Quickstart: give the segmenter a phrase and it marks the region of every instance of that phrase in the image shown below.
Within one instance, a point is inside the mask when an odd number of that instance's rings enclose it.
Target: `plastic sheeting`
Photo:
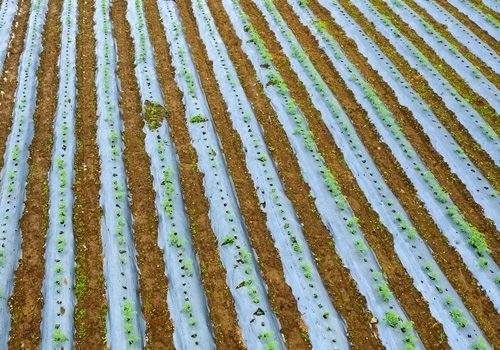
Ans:
[[[393,89],[394,93],[399,97],[399,102],[406,105],[410,110],[415,111],[414,116],[419,120],[423,120],[422,124],[430,127],[441,136],[434,139],[450,139],[453,150],[462,158],[462,152],[457,152],[459,147],[440,122],[426,103],[408,83],[394,65],[368,36],[362,30],[338,3],[322,1],[323,5],[327,7],[337,23],[341,24],[346,30],[346,35],[355,41],[361,54],[365,56],[370,64]],[[485,132],[489,127],[480,114],[476,112],[468,102],[456,98],[459,94],[437,70],[430,64],[421,65],[420,58],[410,49],[405,49],[400,45],[399,52],[413,68],[418,70],[421,75],[426,79],[432,89],[439,94],[446,105],[454,114],[459,122],[466,128],[471,135],[491,157],[496,164],[500,167],[500,138],[492,131]],[[458,161],[464,166],[471,161],[463,159]],[[409,42],[401,38],[397,40],[411,47]]]
[[[169,282],[167,301],[174,326],[174,344],[177,349],[215,349],[214,333],[209,315],[208,305],[201,281],[201,275],[198,258],[194,250],[188,219],[182,194],[182,188],[179,174],[178,157],[171,138],[167,120],[162,119],[160,127],[153,130],[146,125],[143,130],[146,136],[145,141],[146,150],[151,160],[151,167],[156,195],[155,204],[159,219],[158,238],[158,245],[164,251],[165,273]],[[145,98],[156,96],[161,96],[161,89],[157,80],[153,84],[141,86],[141,95]],[[165,17],[167,1],[158,1],[158,7],[163,21],[166,21]],[[155,74],[153,56],[149,55],[150,60],[143,67],[151,74]],[[145,69],[137,69],[135,73],[141,76],[147,73]]]
[[[74,272],[75,266],[74,258],[73,213],[74,195],[72,189],[75,175],[74,168],[74,158],[76,146],[75,127],[76,101],[76,60],[77,4],[75,0],[64,0],[61,18],[62,31],[61,36],[61,51],[58,62],[59,70],[59,86],[57,96],[57,107],[54,122],[54,136],[51,168],[49,174],[49,227],[46,235],[45,254],[45,273],[42,290],[44,301],[42,313],[41,334],[41,349],[51,349],[74,348],[74,307],[76,302],[73,290],[75,278]],[[54,341],[54,334],[59,335],[59,341]]]
[[[193,247],[193,243],[181,190],[181,182],[179,176],[178,159],[169,132],[168,125],[165,121],[161,126],[153,132],[145,127],[146,137],[146,150],[152,159],[151,171],[153,175],[156,198],[155,202],[159,218],[158,245],[164,252],[165,272],[169,282],[167,301],[170,313],[174,326],[174,344],[176,349],[215,349],[214,335],[205,294],[201,281],[199,262]],[[164,209],[165,205],[171,206],[171,215]],[[169,173],[168,178],[162,176],[165,172]]]
[[[482,3],[491,9],[497,12],[498,13],[500,13],[500,3],[496,0],[482,0]]]
[[[8,137],[4,157],[4,166],[1,173],[0,200],[0,348],[7,348],[11,323],[8,301],[12,293],[13,287],[14,272],[18,265],[18,261],[21,257],[21,244],[22,238],[19,223],[24,210],[24,203],[26,196],[26,184],[28,169],[29,147],[33,138],[34,126],[32,118],[35,108],[38,80],[36,74],[39,64],[39,56],[42,50],[42,35],[47,7],[47,0],[39,0],[32,3],[24,46],[24,50],[20,58],[18,86],[15,94],[12,129]]]
[[[474,22],[482,29],[488,32],[489,36],[490,35],[498,41],[500,41],[500,27],[497,21],[493,21],[487,16],[467,0],[449,0],[450,5],[454,6],[456,8]],[[498,1],[495,10],[498,11]],[[487,1],[490,3],[492,1]]]
[[[0,77],[3,72],[3,66],[7,53],[10,36],[13,20],[15,16],[18,5],[18,0],[5,0],[1,2],[0,11]]]
[[[342,193],[331,194],[325,182],[325,165],[315,146],[310,146],[314,141],[310,138],[304,139],[302,134],[296,132],[298,125],[298,116],[300,116],[300,127],[305,135],[309,134],[305,120],[301,112],[297,109],[290,113],[288,107],[290,99],[278,91],[278,87],[272,85],[266,73],[276,70],[269,63],[263,61],[249,40],[253,35],[247,18],[235,1],[231,3],[228,1],[223,3],[231,19],[238,35],[243,42],[243,49],[247,54],[258,72],[258,76],[265,88],[264,90],[270,99],[280,121],[283,126],[301,167],[304,179],[310,185],[313,196],[316,197],[316,204],[323,221],[333,235],[337,252],[349,269],[361,292],[366,297],[370,309],[380,320],[391,307],[404,321],[408,320],[396,299],[389,297],[386,304],[378,294],[380,285],[386,282],[382,276],[380,268],[374,255],[356,224],[354,214],[348,205],[342,205],[338,202],[344,199]],[[401,346],[403,341],[401,332],[380,325],[379,330],[385,344],[395,347]],[[280,31],[271,24],[271,28],[276,32]],[[373,278],[373,272],[378,273],[379,277]],[[268,67],[270,68],[262,69],[262,65]],[[239,13],[241,19],[237,20]]]
[[[398,300],[394,298],[386,303],[380,296],[380,285],[385,281],[382,277],[374,278],[378,274],[383,275],[375,255],[364,238],[360,238],[352,228],[357,226],[349,223],[354,216],[352,209],[337,210],[336,215],[332,215],[325,208],[319,212],[330,229],[335,240],[337,249],[346,266],[350,269],[361,293],[366,297],[368,306],[374,316],[382,321],[387,311],[392,310],[407,320]],[[259,1],[257,5],[263,13],[271,28],[274,32],[278,41],[281,45],[285,54],[291,59],[292,67],[299,76],[309,92],[315,92],[315,87],[321,79],[318,75],[314,81],[302,70],[298,60],[292,57],[291,50],[301,49],[295,38],[273,5],[268,2],[264,4]],[[389,348],[396,348],[403,345],[403,335],[398,328],[392,328],[382,324],[377,327],[382,343]],[[310,94],[312,103],[318,108],[321,99],[315,94]],[[329,102],[335,101],[333,95],[323,89],[323,94],[328,93]],[[423,347],[419,340],[415,339],[417,349]],[[329,193],[325,191],[321,197],[328,197]],[[364,247],[365,252],[360,251],[360,246]],[[324,187],[316,185],[319,191]],[[294,126],[292,122],[290,129],[290,133]],[[359,229],[358,233],[363,234]]]
[[[96,10],[94,14],[97,68],[96,76],[98,125],[97,136],[101,166],[101,177],[100,203],[103,212],[101,231],[104,256],[104,272],[106,284],[106,296],[108,304],[107,322],[107,342],[110,349],[135,349],[144,348],[146,342],[145,335],[145,323],[142,314],[138,282],[138,270],[133,232],[126,173],[122,153],[124,146],[121,137],[123,126],[119,104],[120,96],[120,87],[116,72],[117,57],[112,24],[110,18],[110,2],[106,0],[98,0],[95,4]]]
[[[430,137],[431,144],[442,156],[451,169],[463,182],[476,202],[483,207],[485,215],[492,220],[500,229],[500,197],[487,179],[461,149],[453,137],[434,114],[428,105],[411,87],[404,79],[396,68],[366,35],[357,35],[347,34],[352,36],[359,45],[359,50],[367,57],[370,64],[380,73],[382,77],[392,88],[398,98],[398,102],[412,110],[416,120]],[[448,84],[429,63],[423,66],[419,63],[419,59],[406,48],[402,46],[402,42],[411,45],[407,40],[389,31],[383,32],[399,50],[401,54],[407,58],[411,65],[420,71],[423,76],[428,79],[432,87],[437,89],[445,102],[456,114],[458,120],[469,129],[469,133],[482,145],[496,163],[500,165],[500,139],[493,131],[487,136],[483,129],[486,124],[481,116],[470,107],[456,99],[454,90],[450,93],[443,88]],[[331,13],[347,28],[351,28],[358,34],[361,30],[343,10],[339,10],[339,6],[334,6],[321,0],[329,8]],[[380,31],[384,31],[388,27],[386,23],[382,24],[378,15],[376,23]],[[367,12],[366,7],[360,3],[356,4]],[[331,51],[330,56],[334,60],[335,54]]]
[[[372,207],[379,215],[381,221],[393,235],[396,252],[409,274],[413,278],[415,286],[429,302],[430,309],[433,315],[442,323],[451,343],[456,345],[472,342],[482,335],[473,317],[467,311],[460,298],[436,263],[428,246],[415,230],[409,217],[395,195],[388,187],[383,178],[357,134],[349,119],[329,90],[322,95],[315,86],[314,82],[308,77],[308,73],[298,61],[290,55],[290,46],[298,43],[294,41],[290,44],[280,41],[285,45],[284,51],[292,62],[292,67],[301,78],[311,96],[313,103],[322,114],[322,118],[332,134],[333,138],[343,153],[346,162]],[[321,45],[325,44],[325,40],[320,34],[315,24],[318,20],[307,6],[300,6],[297,2],[290,0],[289,2],[303,24],[307,26]],[[449,313],[451,306],[446,306],[446,299],[454,299],[453,307],[457,307],[464,311],[469,324],[465,329],[456,327]],[[335,21],[346,29],[346,32],[355,32],[337,17],[340,11],[334,11]],[[336,51],[336,60],[346,59],[343,52]],[[335,101],[336,113],[332,112],[329,105],[331,101]],[[409,234],[413,229],[414,238],[409,238]],[[333,38],[327,34],[329,41],[334,42]],[[305,66],[311,62],[306,59]]]
[[[424,40],[426,44],[433,48],[436,55],[446,61],[455,71],[460,76],[474,89],[477,94],[481,96],[500,114],[500,92],[481,72],[477,70],[471,62],[466,59],[463,55],[438,33],[430,29],[430,25],[426,22],[410,8],[404,4],[397,6],[391,1],[385,1],[387,4],[408,25]],[[476,44],[471,42],[470,46],[475,47],[480,47]],[[499,67],[497,58],[497,62],[495,66]]]
[[[220,89],[228,107],[233,126],[237,131],[241,138],[245,152],[245,162],[251,176],[261,204],[261,209],[267,214],[267,225],[280,255],[286,281],[290,285],[305,323],[308,329],[309,338],[314,347],[330,346],[335,335],[327,329],[343,329],[342,322],[333,306],[327,291],[317,270],[315,262],[303,233],[302,226],[298,219],[292,204],[286,195],[275,165],[270,155],[264,140],[262,129],[256,118],[251,104],[242,87],[236,71],[215,25],[206,6],[203,6],[201,11],[195,13],[200,33],[207,33],[201,36],[207,50],[208,56],[213,63],[213,67]],[[309,266],[311,275],[307,277],[302,266],[303,262]],[[202,11],[207,15],[202,15]]]
[[[469,269],[477,279],[497,309],[500,309],[500,293],[494,280],[500,271],[497,265],[489,255],[483,256],[487,261],[487,269],[480,267],[478,263],[478,256],[470,245],[464,244],[468,238],[461,232],[461,223],[466,221],[458,211],[460,218],[457,222],[447,213],[447,209],[455,206],[449,197],[442,201],[438,200],[434,194],[437,182],[433,175],[424,164],[413,148],[401,133],[395,133],[399,128],[390,114],[382,118],[378,116],[377,111],[364,96],[364,91],[360,86],[364,80],[355,67],[344,59],[336,61],[334,52],[324,45],[327,54],[332,62],[337,62],[336,67],[346,83],[353,92],[357,100],[368,112],[368,116],[381,136],[382,141],[387,144],[414,186],[420,198],[426,206],[427,210],[450,243],[461,255]],[[370,16],[368,9],[366,14],[378,29],[382,31],[385,26],[378,17]],[[326,1],[320,0],[320,2],[330,8]]]
[[[183,101],[186,107],[186,119],[192,144],[197,151],[198,159],[198,167],[204,175],[203,183],[209,204],[209,214],[212,228],[217,238],[221,260],[227,274],[226,281],[232,294],[243,339],[247,347],[253,349],[264,349],[269,342],[284,348],[284,340],[280,332],[280,325],[267,297],[267,288],[262,277],[255,253],[250,242],[245,222],[241,214],[233,183],[229,174],[220,141],[214,127],[210,111],[202,87],[180,24],[174,20],[175,2],[167,2],[166,13],[162,13],[169,43],[172,61],[176,74],[175,79],[184,96]]]
[[[164,251],[165,271],[169,281],[167,301],[174,326],[174,344],[178,349],[215,348],[213,329],[209,319],[207,300],[202,286],[198,259],[194,251],[188,220],[182,196],[177,156],[166,120],[161,118],[159,128],[152,130],[146,125],[144,126],[146,150],[151,160],[151,172],[153,176],[156,195],[155,204],[159,220],[158,237],[159,247]],[[148,34],[142,1],[128,1],[127,17],[132,29],[131,33],[135,50],[135,72],[143,105],[143,113],[146,113],[146,108],[165,108],[161,89],[157,76],[153,51]]]
[[[485,43],[470,30],[442,7],[433,1],[427,1],[417,0],[416,3],[427,11],[427,12],[433,19],[442,24],[447,26],[449,33],[455,37],[460,43],[466,47],[494,71],[498,74],[500,74],[500,58],[492,48]]]

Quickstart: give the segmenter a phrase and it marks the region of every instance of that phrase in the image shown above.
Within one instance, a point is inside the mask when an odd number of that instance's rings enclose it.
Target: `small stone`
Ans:
[[[371,324],[377,324],[378,323],[378,319],[376,317],[372,317],[370,321]]]

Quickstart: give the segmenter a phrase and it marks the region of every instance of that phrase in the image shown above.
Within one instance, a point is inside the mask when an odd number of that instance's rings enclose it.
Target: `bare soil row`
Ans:
[[[76,244],[76,348],[105,349],[106,306],[102,248],[100,233],[99,179],[100,167],[96,141],[95,48],[92,1],[80,1],[78,24],[78,90],[76,175],[74,216]],[[321,275],[334,305],[347,323],[349,339],[355,349],[383,349],[377,333],[377,326],[353,280],[337,254],[330,234],[323,224],[286,136],[232,27],[220,1],[208,1],[213,17],[235,65],[244,90],[252,102],[288,197],[293,203]],[[162,252],[157,245],[158,229],[149,159],[145,151],[140,95],[134,72],[134,49],[125,15],[127,1],[114,1],[111,12],[119,59],[118,75],[121,82],[121,103],[124,125],[125,156],[140,274],[139,280],[148,346],[153,349],[173,349],[173,326],[166,301],[168,286]],[[42,302],[41,289],[44,270],[44,246],[48,215],[47,175],[51,160],[52,122],[55,111],[58,81],[57,66],[61,3],[49,1],[40,70],[34,140],[32,144],[25,213],[21,222],[23,258],[17,271],[11,306],[13,322],[9,346],[13,348],[35,348],[39,345]],[[276,5],[324,80],[337,97],[391,189],[397,195],[418,231],[432,248],[435,258],[493,346],[500,348],[500,316],[425,209],[413,186],[385,144],[380,142],[378,133],[334,67],[322,53],[310,32],[301,24],[286,0],[275,0]],[[183,192],[195,248],[198,254],[217,347],[221,349],[244,349],[233,300],[226,284],[226,275],[219,258],[217,243],[208,217],[209,205],[204,195],[203,176],[198,169],[196,153],[190,141],[181,93],[176,85],[168,46],[155,2],[145,1],[144,7],[168,114],[168,121],[179,158]],[[392,236],[381,223],[344,161],[342,154],[312,103],[303,84],[294,72],[262,15],[252,1],[241,1],[244,9],[272,55],[276,65],[305,116],[327,166],[338,181],[377,257],[395,295],[401,303],[426,347],[430,349],[447,348],[443,327],[431,315],[427,302],[418,291],[395,253]],[[311,347],[296,301],[284,279],[282,262],[275,247],[244,159],[240,137],[233,128],[193,15],[190,1],[177,1],[185,30],[238,196],[241,210],[269,292],[269,299],[278,317],[288,346],[292,349],[306,349]],[[500,236],[493,223],[485,218],[464,186],[434,149],[409,110],[399,105],[393,91],[371,67],[342,29],[333,23],[326,10],[314,0],[308,0],[309,5],[363,75],[377,91],[427,165],[469,221],[485,234],[494,259],[500,264]],[[393,62],[412,86],[428,103],[441,121],[496,189],[500,189],[500,172],[485,152],[477,148],[470,135],[453,117],[442,101],[415,70],[408,68],[403,59],[348,0],[340,0],[347,11]],[[29,3],[23,0],[11,48],[2,74],[0,104],[0,155],[4,152],[11,119],[19,56],[22,51]],[[499,133],[500,125],[490,106],[473,91],[410,29],[392,14],[381,0],[377,4],[434,64],[443,66],[442,71],[456,89],[465,94]],[[485,41],[491,43],[485,33],[464,20],[466,25]],[[492,72],[469,53],[465,52],[487,75]],[[493,80],[497,87],[500,82],[496,76]]]

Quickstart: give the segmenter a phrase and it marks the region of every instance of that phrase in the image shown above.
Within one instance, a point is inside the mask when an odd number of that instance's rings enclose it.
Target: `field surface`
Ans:
[[[66,0],[0,0],[0,187],[0,349],[458,349],[500,349],[500,4],[494,0]]]

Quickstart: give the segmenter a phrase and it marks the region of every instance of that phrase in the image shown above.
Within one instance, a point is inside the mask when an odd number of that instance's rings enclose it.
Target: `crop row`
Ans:
[[[167,300],[174,324],[174,343],[176,347],[193,349],[198,348],[215,349],[214,333],[209,315],[206,297],[201,281],[201,274],[198,259],[194,250],[189,224],[183,201],[177,154],[170,135],[168,120],[165,116],[165,110],[160,101],[145,102],[144,116],[147,124],[144,128],[146,136],[146,149],[151,159],[151,170],[154,180],[154,187],[156,191],[156,204],[159,221],[159,247],[164,250],[164,257],[169,286]],[[177,37],[181,29],[173,19],[172,7],[175,3],[168,1],[159,1],[157,5],[167,37]],[[159,83],[156,81],[147,88],[160,91]],[[138,16],[144,16],[141,7],[136,7]],[[154,65],[152,59],[148,64],[149,72],[153,70]],[[148,95],[147,91],[141,91],[142,96]]]
[[[18,0],[6,0],[2,2],[0,8],[0,75],[3,70],[3,66],[8,50],[10,36],[12,25],[18,4]]]
[[[494,221],[497,227],[500,227],[499,205],[500,201],[496,191],[489,182],[474,165],[457,145],[454,141],[449,144],[442,142],[436,137],[433,144],[437,151],[441,153],[449,166],[464,183],[476,202],[482,206],[486,216]],[[370,13],[375,14],[372,17],[376,26],[386,36],[391,39],[397,38],[402,40],[402,37],[389,32],[388,26],[394,30],[391,24],[383,19],[373,6],[366,6],[360,3],[358,6],[364,11],[369,11],[364,14],[370,17]],[[425,121],[420,113],[414,113],[415,118],[429,134],[439,133],[448,140],[453,140],[450,134],[446,130],[442,125],[439,125],[437,118],[432,118],[432,124]],[[372,89],[363,84],[362,85],[369,99],[373,99]],[[394,122],[385,115],[380,115],[389,126]],[[447,198],[440,196],[438,191],[437,195],[440,202],[445,203]],[[419,56],[424,60],[424,66],[427,61],[423,56]],[[430,107],[423,106],[424,111]],[[396,131],[396,137],[401,138]],[[422,176],[427,171],[423,170]],[[463,171],[464,168],[470,171]],[[407,41],[406,45],[411,45]],[[356,80],[354,75],[352,80]],[[476,124],[479,122],[476,118]],[[417,164],[412,165],[417,167]],[[452,96],[455,94],[451,92]]]
[[[280,24],[275,30],[283,46],[284,51],[292,63],[292,67],[300,76],[310,94],[311,99],[322,114],[322,118],[332,134],[333,138],[344,153],[345,160],[374,210],[378,212],[382,222],[394,236],[396,247],[396,251],[406,269],[414,279],[415,286],[425,295],[427,300],[440,300],[441,302],[431,303],[431,309],[442,322],[446,320],[452,321],[443,306],[445,297],[444,291],[458,297],[442,272],[437,267],[429,277],[429,271],[423,267],[422,261],[427,261],[426,266],[437,266],[428,247],[420,237],[395,195],[387,187],[382,176],[362,144],[349,119],[315,69],[311,62],[294,37],[286,28],[282,19],[275,8],[266,1],[266,7],[272,15],[273,20]],[[294,1],[289,1],[303,23],[307,25],[316,38],[326,46],[325,41],[329,44],[333,44],[334,40],[326,31],[323,23],[319,22],[307,5]],[[451,321],[445,328],[449,334],[449,339],[461,339]],[[348,60],[336,45],[335,55],[341,60]],[[475,324],[474,318],[467,314],[467,323]],[[430,284],[422,286],[418,281],[428,279]],[[473,332],[480,336],[477,326],[472,326]],[[468,339],[464,333],[462,341]]]
[[[64,0],[61,19],[62,30],[61,35],[61,50],[59,58],[59,85],[57,97],[57,108],[54,123],[54,137],[51,168],[49,174],[49,226],[46,237],[45,252],[45,275],[42,289],[44,301],[41,330],[41,349],[47,349],[73,347],[75,296],[73,290],[75,279],[75,248],[73,232],[73,213],[74,195],[72,189],[74,178],[74,159],[76,147],[75,126],[76,102],[76,60],[77,4],[72,0]]]
[[[458,0],[450,0],[449,3],[453,6],[459,11],[464,14],[468,17],[474,22],[478,25],[478,27],[488,32],[488,34],[498,41],[500,40],[500,21],[492,15],[487,15],[475,6],[468,1]],[[498,7],[494,10],[498,11]]]
[[[248,97],[244,92],[234,67],[229,58],[227,49],[223,44],[217,29],[211,19],[208,8],[200,1],[197,6],[203,11],[204,17],[200,13],[197,17],[199,27],[201,32],[209,32],[203,38],[208,55],[214,65],[214,71],[222,93],[227,103],[233,125],[240,135],[245,153],[246,165],[251,175],[261,204],[261,208],[267,215],[267,224],[283,263],[285,278],[287,282],[291,287],[299,309],[308,328],[309,338],[314,346],[328,346],[332,341],[328,331],[342,329],[341,322],[332,304],[320,277],[310,250],[302,232],[302,228],[291,203],[286,195],[273,161],[265,144],[264,137]]]
[[[206,297],[201,284],[200,267],[194,250],[188,221],[183,202],[179,174],[178,160],[167,123],[163,98],[155,67],[155,62],[148,31],[142,1],[127,1],[127,19],[130,23],[135,55],[135,72],[142,102],[142,112],[145,123],[144,129],[146,150],[151,160],[151,172],[153,176],[156,195],[155,205],[159,219],[158,236],[158,244],[164,252],[165,272],[170,282],[167,300],[174,322],[174,343],[183,348],[214,348],[214,334],[209,318]],[[158,3],[160,13],[165,3]]]
[[[470,270],[474,273],[494,303],[497,303],[495,295],[498,287],[494,284],[498,274],[498,267],[489,255],[489,249],[482,233],[477,230],[474,226],[467,222],[457,207],[451,200],[449,196],[442,188],[432,173],[424,164],[404,135],[401,129],[389,111],[378,98],[375,91],[364,79],[354,66],[334,55],[339,52],[333,45],[325,45],[325,51],[332,62],[338,62],[337,68],[352,91],[358,93],[357,99],[369,113],[370,119],[377,129],[383,140],[390,146],[393,153],[415,187],[420,197],[442,231],[452,244],[461,254]],[[469,248],[458,243],[465,240],[469,244]],[[481,173],[476,173],[477,177],[482,177]],[[378,21],[373,22],[378,25]]]
[[[281,123],[298,158],[305,179],[311,187],[313,196],[317,198],[316,204],[323,220],[333,236],[336,248],[345,265],[349,268],[362,294],[367,298],[368,306],[374,314],[381,319],[385,319],[394,313],[400,315],[400,326],[394,328],[381,326],[379,330],[384,344],[396,344],[401,341],[405,342],[407,347],[414,346],[420,346],[418,340],[411,335],[411,322],[407,321],[398,302],[393,296],[384,278],[373,252],[364,238],[356,218],[353,213],[333,176],[324,164],[322,156],[318,153],[312,133],[308,129],[305,118],[296,103],[289,94],[287,86],[273,65],[262,42],[239,5],[235,0],[232,4],[224,3],[236,29],[237,33],[244,42],[249,38],[260,49],[260,58],[250,54],[250,50],[245,49],[246,43],[243,47],[256,67],[262,59],[270,70],[262,82],[266,86],[265,92],[272,100]],[[264,11],[274,6],[271,2],[265,2],[265,6],[260,3],[256,5]],[[305,82],[306,85],[314,86],[315,82]],[[241,23],[236,23],[237,13],[240,18]],[[312,101],[317,104],[317,98],[313,97]],[[291,34],[285,40],[292,40]],[[337,108],[331,99],[331,106]],[[279,32],[278,28],[274,28],[274,33]],[[402,331],[398,336],[397,329]],[[332,213],[333,208],[337,209]]]
[[[97,0],[95,4],[96,11],[94,12],[97,69],[96,76],[98,128],[97,133],[97,141],[101,163],[101,177],[100,204],[103,210],[101,225],[101,232],[104,254],[104,274],[106,282],[106,296],[108,304],[107,325],[107,341],[110,347],[126,349],[143,348],[145,344],[145,322],[142,315],[138,281],[138,273],[130,207],[128,187],[123,157],[123,146],[122,135],[123,125],[119,103],[119,84],[116,72],[117,55],[110,16],[110,0]]]
[[[370,58],[369,61],[378,71],[383,73],[384,80],[391,86],[402,104],[415,111],[414,116],[417,121],[429,135],[435,135],[431,139],[431,143],[442,156],[452,170],[464,183],[476,202],[482,206],[487,217],[493,220],[498,227],[500,227],[499,215],[500,199],[497,192],[489,182],[481,173],[454,140],[452,136],[440,122],[429,107],[410,86],[392,64],[365,35],[363,42],[368,43],[371,51],[376,54],[371,53],[361,45],[361,51]],[[345,66],[345,77],[350,73],[349,81],[357,82],[363,93],[365,100],[369,101],[376,110],[376,114],[380,116],[389,127],[394,126],[391,132],[403,145],[408,143],[391,116],[385,112],[386,108],[381,103],[373,88],[363,80],[357,79],[357,73],[349,72],[354,69],[347,66],[351,63],[344,63],[335,56],[336,46],[326,45],[325,50],[332,61],[336,61]],[[499,141],[498,136],[491,131],[490,138],[482,138],[482,142],[496,159],[497,158]],[[475,110],[470,116],[476,116],[475,123],[470,121],[464,122],[467,126],[475,127],[476,138],[481,139],[482,134],[477,131],[486,129],[481,126],[486,124]],[[343,16],[342,23],[348,22],[352,28],[356,28],[353,20],[349,18],[343,9],[338,6],[334,6],[331,2],[322,1],[334,16],[334,9],[340,9],[339,13]],[[370,7],[370,12],[376,15],[374,23],[382,32],[390,23],[384,22],[375,8]],[[402,145],[410,160],[412,154],[407,146]],[[393,34],[392,38],[402,39],[402,37]],[[367,10],[362,4],[358,3],[361,9]],[[456,100],[452,90],[450,98]],[[444,197],[439,199],[445,201]],[[458,111],[459,115],[464,115]]]
[[[435,51],[436,55],[446,61],[456,72],[460,76],[466,81],[468,85],[476,91],[480,95],[498,112],[500,112],[500,94],[497,88],[469,61],[459,52],[458,48],[451,44],[432,28],[433,27],[410,8],[401,2],[386,1],[387,5],[391,8],[394,13],[400,16],[402,20],[406,23]]]
[[[227,273],[226,281],[233,297],[244,342],[250,348],[277,348],[285,346],[280,331],[280,325],[267,297],[267,287],[263,280],[259,266],[248,236],[246,225],[243,220],[218,136],[215,130],[212,117],[188,46],[180,22],[173,20],[179,30],[173,35],[166,35],[170,45],[172,63],[175,69],[177,84],[184,95],[185,114],[191,141],[198,155],[198,168],[204,175],[205,196],[209,199],[209,215],[219,248],[222,263]],[[175,13],[172,5],[170,14]]]
[[[18,261],[21,255],[21,235],[19,224],[23,212],[26,193],[26,183],[28,171],[28,162],[29,153],[28,148],[33,138],[34,129],[32,117],[35,109],[36,93],[38,82],[36,74],[39,64],[39,55],[42,50],[41,35],[45,21],[45,17],[47,10],[47,1],[39,0],[32,3],[30,13],[24,48],[19,65],[19,83],[15,95],[12,128],[7,141],[7,145],[4,157],[4,166],[1,173],[0,201],[0,347],[7,348],[7,343],[11,322],[8,301],[13,289],[14,272],[18,265]]]
[[[323,2],[324,6],[328,8],[336,21],[349,30],[346,31],[347,35],[357,42],[359,51],[367,58],[371,66],[376,69],[386,82],[392,87],[394,92],[400,97],[400,103],[404,104],[414,111],[421,111],[421,113],[414,113],[416,117],[428,122],[422,123],[428,128],[432,128],[433,132],[445,132],[444,138],[451,140],[455,154],[464,161],[467,157],[464,152],[451,138],[427,104],[409,84],[394,65],[337,2]],[[403,43],[410,49],[406,50],[401,46],[397,46],[399,52],[411,66],[419,71],[436,93],[440,95],[448,108],[457,116],[457,120],[464,125],[475,140],[491,157],[496,164],[500,164],[500,140],[494,131],[484,120],[481,116],[449,83],[410,42],[403,38],[395,27],[391,27],[393,34],[393,45],[397,45],[397,42]],[[491,190],[489,196],[496,196],[495,190]],[[357,32],[361,35],[353,35]]]
[[[452,16],[452,15],[437,3],[429,1],[417,1],[418,5],[425,9],[432,18],[439,23],[447,26],[448,30],[460,43],[468,48],[475,56],[486,64],[494,71],[498,74],[500,74],[500,59],[497,53],[489,46],[485,43],[463,24]],[[434,28],[428,23],[423,24],[430,33],[434,32]]]

